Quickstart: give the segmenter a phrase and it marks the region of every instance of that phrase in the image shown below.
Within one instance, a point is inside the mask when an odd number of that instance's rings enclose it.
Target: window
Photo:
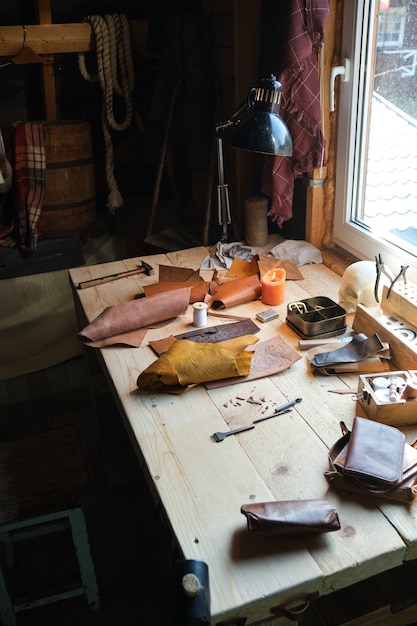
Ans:
[[[386,7],[385,9],[381,2],[378,20],[377,43],[377,48],[401,48],[403,44],[405,24],[406,20],[406,7],[398,7],[394,8]]]
[[[351,61],[349,81],[340,82],[338,121],[334,242],[360,259],[374,259],[378,253],[394,274],[398,273],[402,265],[410,265],[406,278],[417,284],[417,85],[416,76],[417,54],[417,4],[412,0],[358,0],[354,2],[345,2],[343,28],[342,55]]]

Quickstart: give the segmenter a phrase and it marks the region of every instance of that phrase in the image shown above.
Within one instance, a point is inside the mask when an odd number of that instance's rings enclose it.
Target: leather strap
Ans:
[[[298,604],[289,604],[271,608],[270,613],[274,615],[281,615],[285,616],[292,621],[298,622],[304,619],[308,612],[311,606],[312,601],[319,597],[319,593],[317,592],[309,597],[302,601]]]

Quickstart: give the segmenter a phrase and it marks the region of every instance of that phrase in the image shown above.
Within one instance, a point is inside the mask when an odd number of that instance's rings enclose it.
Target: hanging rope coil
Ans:
[[[99,82],[103,93],[102,118],[103,133],[106,153],[106,178],[109,190],[107,205],[110,212],[114,213],[123,203],[123,199],[119,190],[114,173],[113,147],[111,133],[111,129],[117,131],[124,131],[131,125],[133,114],[133,107],[132,94],[134,86],[134,72],[131,48],[129,22],[124,14],[113,14],[102,17],[95,15],[85,17],[83,21],[89,23],[93,30],[96,45],[97,63],[97,74],[90,74],[87,69],[84,52],[79,54],[79,68],[84,79],[90,82]],[[125,118],[121,121],[116,120],[114,109],[114,94],[123,99],[125,111]]]

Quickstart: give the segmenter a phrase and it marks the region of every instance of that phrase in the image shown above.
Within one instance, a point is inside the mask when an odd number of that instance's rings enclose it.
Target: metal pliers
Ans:
[[[405,273],[409,266],[407,265],[402,265],[400,271],[397,276],[393,277],[390,271],[385,268],[385,265],[382,260],[381,254],[379,254],[375,256],[376,266],[376,280],[374,290],[374,294],[375,300],[379,303],[378,295],[380,278],[381,274],[385,274],[388,278],[390,282],[390,285],[386,297],[388,299],[392,290],[393,286],[402,275],[405,284],[406,282],[406,277]]]
[[[410,267],[407,265],[401,265],[401,267],[400,271],[397,276],[393,279],[389,288],[387,292],[386,298],[388,299],[389,297],[394,284],[402,275],[404,283],[405,285],[406,283],[406,270]]]
[[[392,286],[394,279],[391,273],[385,268],[385,264],[382,260],[381,254],[379,254],[375,256],[376,266],[376,280],[374,290],[374,296],[377,303],[379,303],[379,299],[378,294],[381,274],[385,274],[388,278],[390,282],[391,286]]]

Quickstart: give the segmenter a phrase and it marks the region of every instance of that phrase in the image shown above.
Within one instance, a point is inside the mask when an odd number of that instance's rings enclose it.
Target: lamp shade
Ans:
[[[292,156],[292,140],[288,129],[286,125],[278,114],[282,95],[282,87],[273,75],[268,79],[263,79],[258,87],[250,92],[246,108],[239,119],[235,120],[227,141],[233,147],[259,153],[266,154],[288,156]]]

